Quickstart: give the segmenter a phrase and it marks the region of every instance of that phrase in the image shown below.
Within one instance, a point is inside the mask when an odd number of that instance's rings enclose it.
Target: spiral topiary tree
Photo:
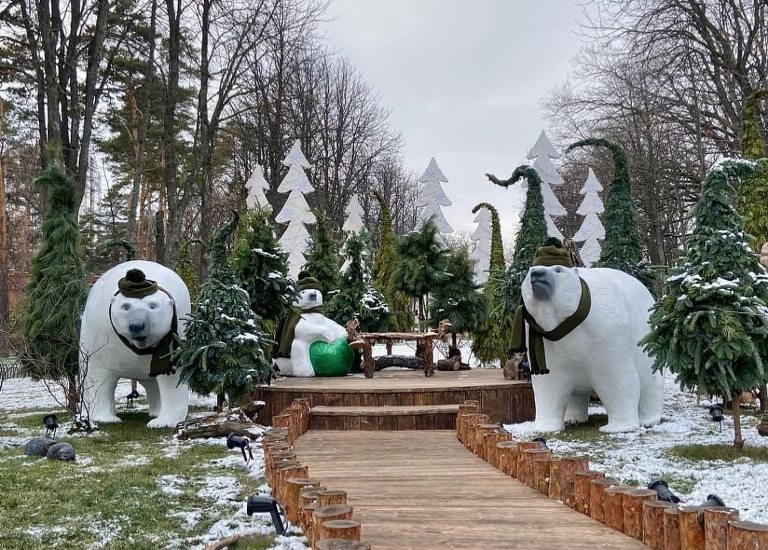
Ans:
[[[641,343],[654,360],[654,369],[674,372],[682,386],[709,395],[716,394],[732,400],[734,420],[734,446],[742,447],[744,442],[741,432],[739,396],[741,392],[754,387],[767,376],[763,358],[768,357],[768,278],[757,257],[747,245],[741,219],[733,206],[733,182],[754,172],[754,164],[743,161],[726,160],[710,171],[705,179],[702,195],[694,210],[695,228],[689,240],[682,264],[667,281],[668,291],[653,307],[650,319],[651,330]]]
[[[239,217],[234,211],[232,219],[214,234],[211,253],[209,276],[202,286],[193,312],[188,319],[184,339],[175,353],[181,380],[188,383],[193,391],[203,394],[215,393],[218,397],[218,410],[222,408],[225,395],[229,397],[230,404],[239,401],[260,385],[271,381],[273,372],[264,352],[267,337],[261,330],[261,319],[251,310],[248,294],[242,287],[227,259],[226,240],[236,229]]]
[[[74,181],[56,164],[51,164],[33,183],[46,194],[39,248],[30,261],[30,281],[25,290],[26,305],[22,319],[23,346],[19,353],[22,366],[26,374],[34,379],[51,378],[64,382],[68,409],[75,414],[78,409],[79,393],[78,389],[79,369],[79,321],[88,293],[81,241],[75,210]]]

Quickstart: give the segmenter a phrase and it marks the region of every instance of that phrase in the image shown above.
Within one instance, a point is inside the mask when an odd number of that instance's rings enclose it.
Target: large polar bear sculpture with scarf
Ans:
[[[578,423],[586,421],[590,396],[594,393],[600,398],[608,414],[608,424],[599,429],[604,432],[623,432],[659,423],[662,415],[664,384],[663,375],[651,371],[653,362],[638,344],[648,331],[649,311],[654,302],[652,295],[638,280],[618,270],[602,268],[573,268],[568,253],[556,243],[539,249],[522,286],[523,306],[519,307],[515,317],[514,348],[528,351],[536,409],[535,429],[542,432],[563,430],[566,422]]]
[[[80,339],[81,361],[87,368],[84,398],[91,420],[105,423],[121,421],[116,413],[114,392],[119,378],[137,378],[145,389],[149,405],[149,415],[155,417],[147,425],[151,428],[172,427],[187,417],[189,392],[187,384],[179,384],[179,376],[171,366],[170,354],[176,346],[176,339],[184,336],[185,317],[191,312],[190,297],[186,285],[176,273],[157,263],[137,260],[123,263],[105,272],[90,290],[82,319]]]

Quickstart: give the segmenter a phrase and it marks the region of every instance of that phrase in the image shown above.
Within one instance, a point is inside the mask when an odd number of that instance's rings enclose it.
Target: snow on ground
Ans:
[[[665,389],[665,407],[661,424],[634,432],[615,434],[604,434],[595,442],[574,441],[556,434],[543,434],[555,455],[587,455],[592,458],[591,467],[621,482],[643,485],[660,478],[667,480],[672,490],[685,502],[697,504],[705,500],[708,494],[714,493],[723,499],[726,505],[738,508],[742,519],[768,524],[768,463],[757,463],[745,456],[732,462],[720,461],[689,461],[670,454],[669,449],[678,445],[701,444],[731,444],[733,439],[733,424],[731,416],[726,416],[721,429],[717,423],[712,422],[709,413],[710,401],[702,399],[698,405],[695,395],[680,390],[673,377],[667,374]],[[768,439],[759,435],[756,429],[759,420],[753,416],[742,416],[742,430],[747,446],[768,447]],[[519,424],[505,425],[505,429],[522,438],[534,437],[533,422]],[[590,407],[590,414],[605,414],[603,407]]]

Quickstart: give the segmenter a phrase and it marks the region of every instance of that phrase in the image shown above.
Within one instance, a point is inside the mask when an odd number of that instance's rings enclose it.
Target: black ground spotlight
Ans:
[[[700,504],[701,507],[725,507],[725,504],[721,498],[714,494],[708,494],[705,501]]]
[[[657,480],[648,485],[648,489],[652,490],[656,492],[658,496],[658,500],[663,501],[675,503],[680,503],[680,498],[671,492],[669,488],[667,483],[663,480]]]
[[[137,390],[132,390],[126,397],[126,402],[127,400],[126,407],[128,408],[132,408],[134,404],[134,400],[139,398],[141,396],[140,395]]]
[[[709,411],[712,421],[720,423],[720,429],[722,432],[722,422],[724,418],[723,411],[723,405],[714,405],[709,408]]]
[[[263,495],[251,495],[247,501],[247,515],[251,516],[255,513],[270,513],[273,524],[278,535],[283,535],[285,532],[285,527],[281,519],[280,508],[277,500],[271,497]]]
[[[233,433],[230,433],[227,438],[227,445],[228,449],[240,448],[245,462],[247,463],[254,458],[253,457],[249,441],[247,438],[239,436]],[[245,454],[247,449],[247,455]]]
[[[546,439],[542,437],[537,437],[533,439],[530,441],[539,443],[538,444],[538,448],[544,450],[550,449],[549,448],[546,442]]]
[[[46,428],[46,436],[51,436],[55,438],[56,431],[59,426],[57,420],[57,416],[54,414],[48,414],[43,417],[43,423]]]

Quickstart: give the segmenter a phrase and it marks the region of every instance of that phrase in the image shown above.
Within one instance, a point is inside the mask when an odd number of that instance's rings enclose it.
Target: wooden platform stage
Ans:
[[[397,429],[454,429],[458,405],[467,400],[478,400],[483,413],[488,414],[492,423],[516,423],[534,419],[533,393],[530,382],[504,380],[501,369],[479,369],[463,371],[441,371],[427,379],[422,372],[403,369],[387,369],[377,372],[374,378],[365,378],[363,373],[334,378],[280,378],[270,386],[261,387],[258,397],[267,403],[260,413],[261,422],[270,424],[272,416],[278,414],[297,398],[308,398],[312,407],[310,429],[390,430]]]
[[[548,550],[643,549],[645,545],[544,496],[500,472],[468,451],[457,441],[455,431],[310,431],[296,441],[294,448],[300,462],[308,466],[311,477],[321,479],[329,489],[345,489],[348,493],[348,503],[354,507],[353,518],[362,523],[362,539],[368,541],[375,550],[502,549]]]

